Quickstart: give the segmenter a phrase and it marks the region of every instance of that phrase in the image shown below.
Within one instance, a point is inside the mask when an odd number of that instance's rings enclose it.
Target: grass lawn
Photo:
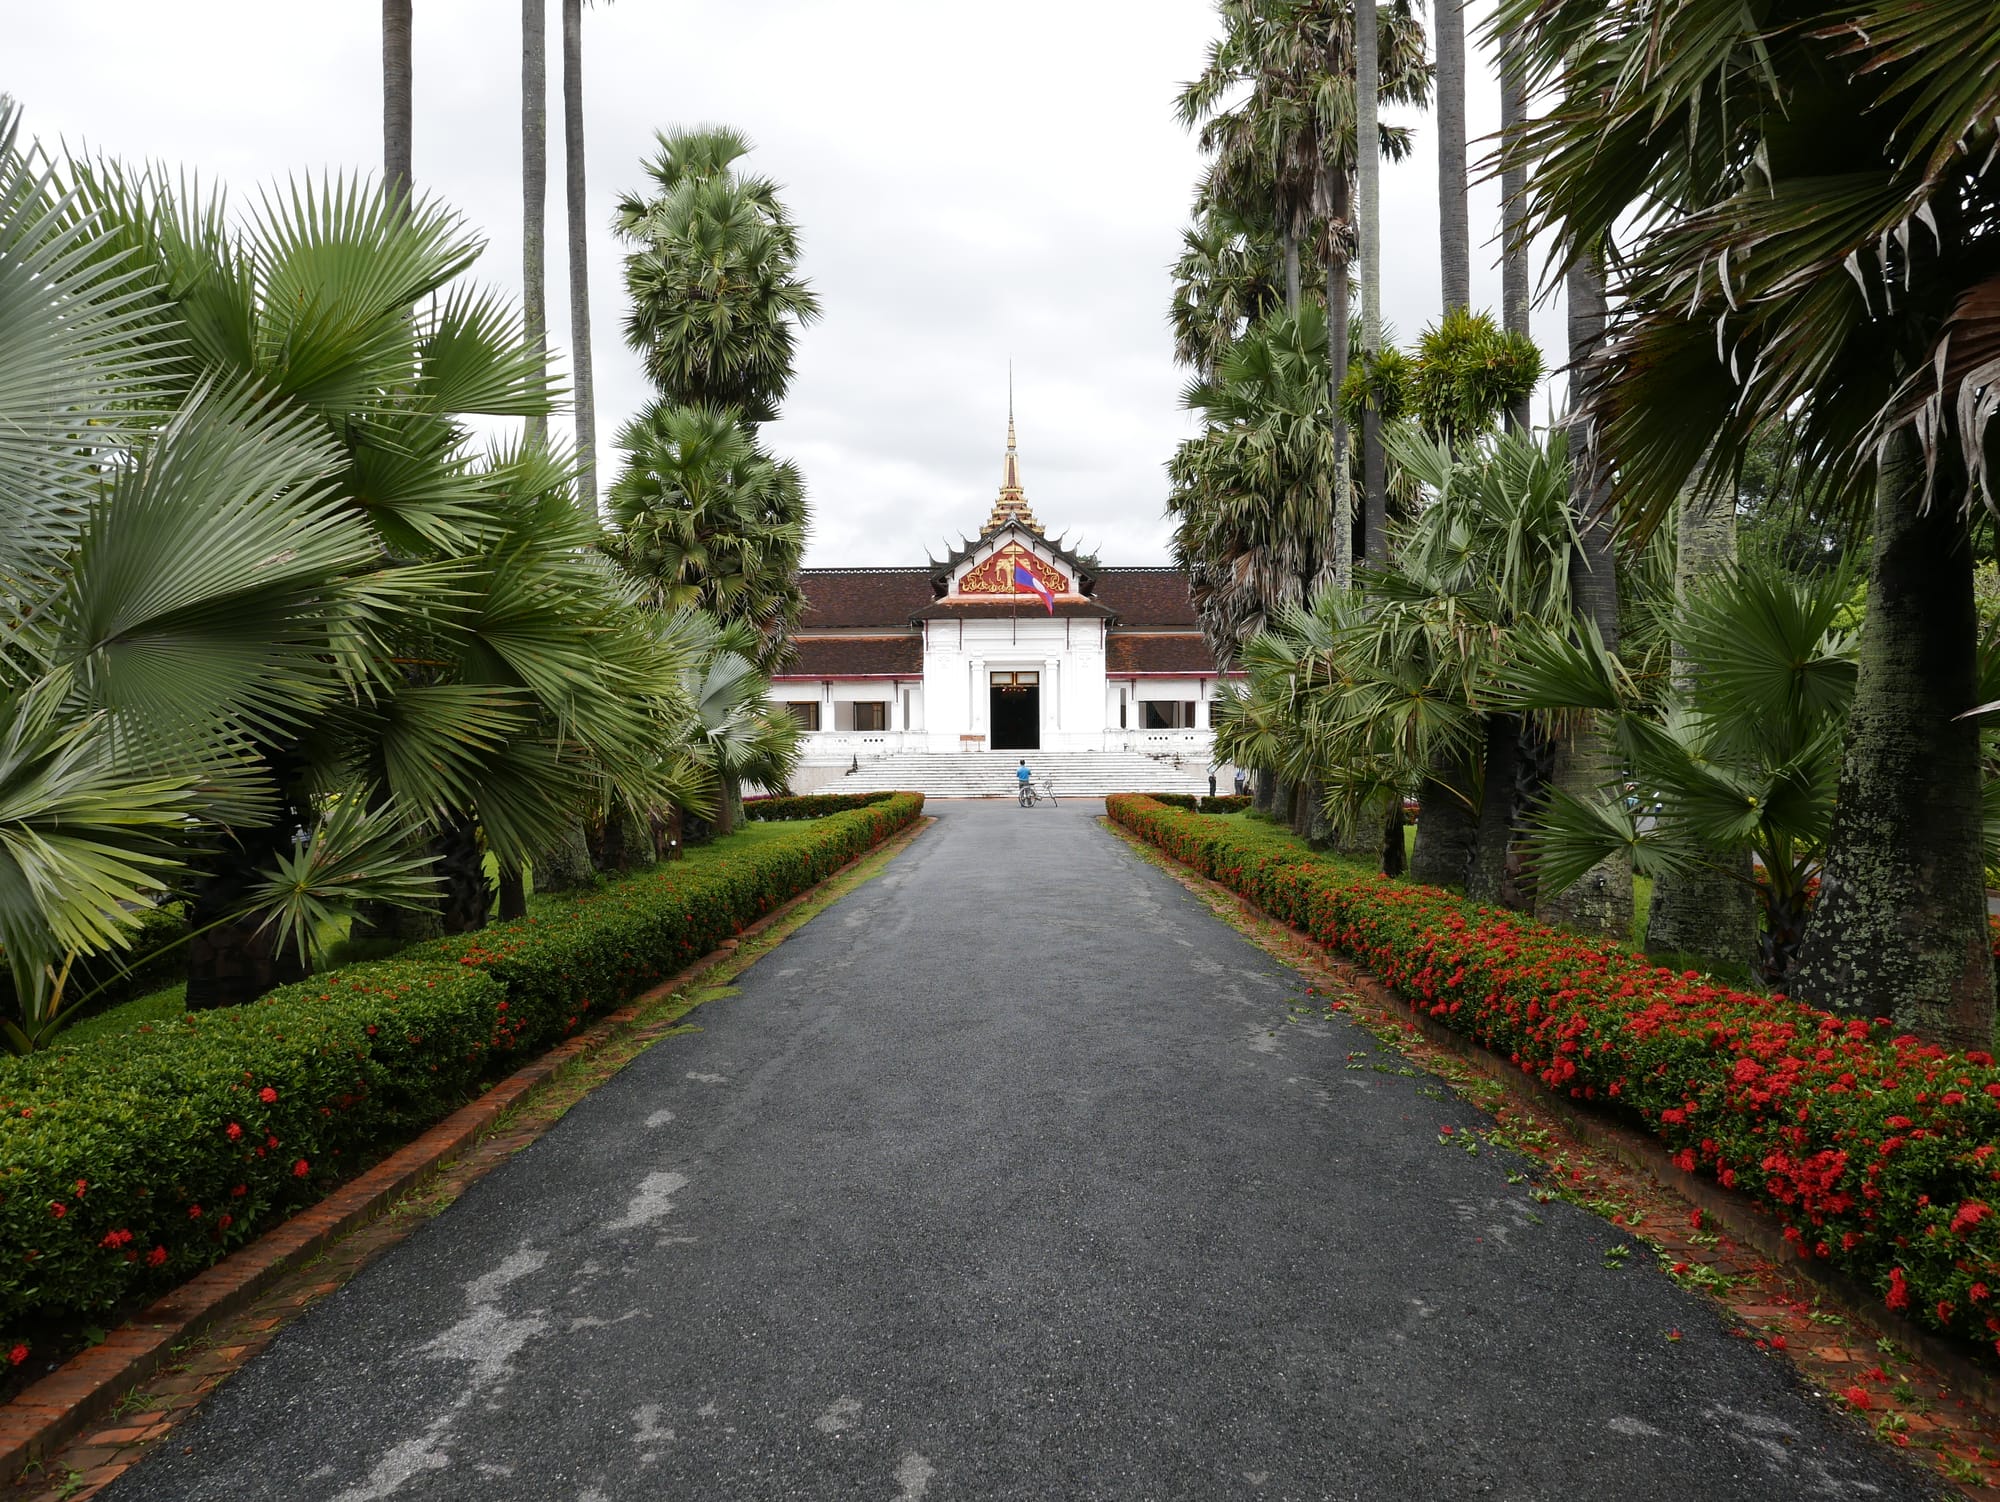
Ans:
[[[121,1003],[71,1025],[59,1034],[59,1046],[72,1046],[151,1023],[168,1021],[185,1011],[185,981],[176,983]],[[326,958],[320,969],[387,957],[406,946],[391,940],[351,940],[343,923],[321,934]],[[689,847],[684,858],[698,863],[712,852],[753,850],[783,836],[788,823],[780,821],[749,821],[741,825],[729,836],[701,846]],[[531,894],[529,898],[530,915],[570,900],[564,894]],[[485,865],[490,880],[497,880],[497,868],[489,852]]]

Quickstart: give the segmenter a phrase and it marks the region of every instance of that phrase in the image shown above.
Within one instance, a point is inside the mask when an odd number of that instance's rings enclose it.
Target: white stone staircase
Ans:
[[[1016,797],[1015,768],[1025,756],[1038,783],[1052,779],[1057,797],[1097,798],[1113,792],[1170,792],[1206,795],[1208,766],[1196,757],[1183,757],[1181,767],[1135,752],[1039,752],[991,751],[958,753],[897,753],[862,763],[858,771],[834,779],[814,791],[830,793],[854,793],[887,790],[922,792],[928,798]]]

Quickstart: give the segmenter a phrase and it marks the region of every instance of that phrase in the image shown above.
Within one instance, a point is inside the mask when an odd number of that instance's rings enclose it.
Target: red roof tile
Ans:
[[[1185,573],[1173,567],[1118,567],[1102,569],[1096,576],[1093,597],[1116,612],[1122,625],[1130,627],[1195,627],[1198,623]]]
[[[913,614],[931,603],[934,597],[929,568],[808,569],[800,571],[799,582],[807,602],[800,624],[805,630],[868,627],[906,627]]]
[[[1143,634],[1114,629],[1107,642],[1106,675],[1110,678],[1138,675],[1156,675],[1213,677],[1217,675],[1215,659],[1204,638],[1199,635],[1169,634]]]
[[[922,638],[912,635],[886,637],[827,637],[795,639],[796,655],[774,676],[775,680],[894,676],[920,679],[923,673]]]

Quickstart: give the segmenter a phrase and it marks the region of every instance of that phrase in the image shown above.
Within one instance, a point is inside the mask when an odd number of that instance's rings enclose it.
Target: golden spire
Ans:
[[[989,534],[1009,522],[1018,522],[1036,535],[1043,536],[1043,528],[1033,515],[1020,480],[1014,411],[1012,371],[1010,361],[1007,439],[1000,492],[984,530]]]

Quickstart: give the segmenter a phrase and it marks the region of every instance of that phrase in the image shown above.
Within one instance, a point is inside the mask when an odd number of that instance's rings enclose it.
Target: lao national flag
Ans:
[[[1013,578],[1017,594],[1025,590],[1038,596],[1044,604],[1048,613],[1052,616],[1054,605],[1054,594],[1026,565],[1018,563],[1013,567]]]

